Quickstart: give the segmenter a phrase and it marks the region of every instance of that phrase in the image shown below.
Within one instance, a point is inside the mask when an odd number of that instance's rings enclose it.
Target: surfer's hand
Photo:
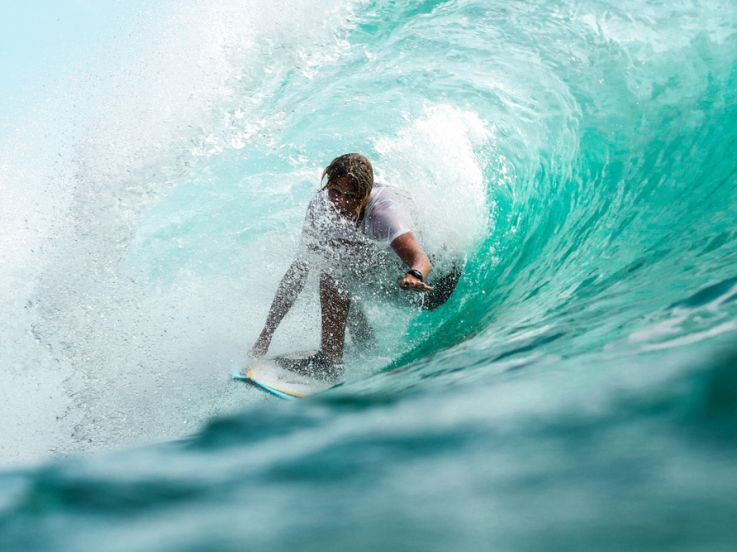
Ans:
[[[431,291],[433,288],[418,278],[409,273],[402,276],[399,280],[399,288],[406,290],[412,290],[422,292]]]

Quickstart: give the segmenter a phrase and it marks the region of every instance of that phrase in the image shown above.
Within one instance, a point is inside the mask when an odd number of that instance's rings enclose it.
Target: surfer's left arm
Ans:
[[[413,232],[409,231],[402,234],[395,238],[391,243],[391,247],[404,263],[409,267],[409,271],[399,280],[399,286],[403,289],[412,289],[418,291],[429,291],[433,288],[424,282],[432,270],[432,265],[428,257],[422,248]],[[422,280],[411,273],[415,271],[422,275]]]

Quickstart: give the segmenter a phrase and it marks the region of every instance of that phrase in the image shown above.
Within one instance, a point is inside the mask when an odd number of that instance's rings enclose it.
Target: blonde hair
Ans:
[[[368,202],[374,183],[373,168],[370,161],[363,155],[356,153],[348,153],[335,158],[324,170],[320,182],[327,177],[327,183],[322,186],[321,190],[325,189],[332,183],[345,176],[350,183],[352,189],[360,199],[360,204],[357,210],[358,215]]]

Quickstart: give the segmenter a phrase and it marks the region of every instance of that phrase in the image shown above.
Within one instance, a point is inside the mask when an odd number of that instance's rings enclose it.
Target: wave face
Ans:
[[[0,170],[7,189],[0,205],[3,249],[10,261],[0,268],[5,389],[1,390],[5,465],[28,464],[58,453],[108,450],[0,474],[0,543],[3,549],[184,549],[325,550],[626,549],[726,549],[735,543],[737,382],[737,7],[732,1],[513,3],[481,0],[321,2],[128,4],[109,13],[69,12],[58,30],[106,26],[63,54],[67,68],[48,75],[38,63],[27,65],[29,87],[9,95]],[[306,207],[326,162],[346,151],[362,151],[373,160],[380,177],[415,194],[428,244],[465,255],[465,273],[453,298],[437,312],[423,313],[382,305],[366,305],[381,344],[375,355],[362,357],[348,342],[346,384],[308,400],[287,404],[226,381],[259,332],[279,279],[291,260]],[[318,321],[316,294],[308,289],[278,331],[272,351],[315,347]]]

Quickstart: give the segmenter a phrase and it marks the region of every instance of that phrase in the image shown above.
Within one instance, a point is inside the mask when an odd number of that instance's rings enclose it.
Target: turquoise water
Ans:
[[[733,549],[735,542],[737,381],[737,6],[732,2],[329,2],[260,5],[208,4],[117,7],[104,38],[79,38],[73,63],[46,75],[37,55],[25,83],[35,91],[27,102],[18,81],[10,86],[0,171],[9,189],[2,201],[2,244],[11,262],[1,269],[3,319],[0,346],[8,379],[3,399],[5,471],[0,476],[0,546],[4,549],[241,550]],[[382,177],[416,195],[427,245],[465,255],[465,273],[452,300],[433,314],[367,304],[381,344],[371,356],[348,347],[346,383],[308,400],[287,404],[226,380],[243,361],[263,322],[279,278],[291,260],[304,213],[325,164],[347,150],[368,154]],[[295,307],[274,340],[273,351],[316,345],[318,316],[313,288]],[[84,15],[49,24],[61,37],[105,15],[77,6]],[[85,50],[99,47],[104,62],[85,63]]]

